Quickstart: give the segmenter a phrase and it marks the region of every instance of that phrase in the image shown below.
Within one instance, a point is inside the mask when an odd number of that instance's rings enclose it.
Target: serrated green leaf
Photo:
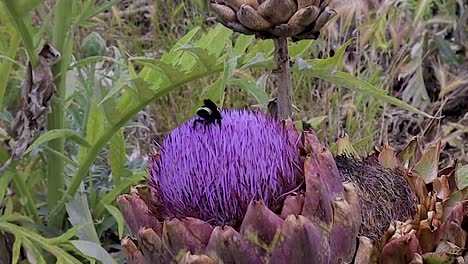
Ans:
[[[256,82],[244,79],[235,79],[237,80],[233,80],[229,83],[232,85],[235,85],[246,90],[247,91],[256,99],[259,104],[264,104],[268,103],[269,99],[270,99],[268,95],[265,91],[265,90],[259,87],[258,87]]]
[[[86,137],[88,141],[92,144],[96,142],[96,141],[102,134],[105,128],[105,118],[104,113],[99,107],[96,100],[93,99],[93,101],[91,104],[88,120],[87,125],[87,130]]]
[[[119,209],[114,206],[106,204],[104,204],[104,206],[109,213],[113,216],[117,223],[119,239],[122,239],[125,225],[125,220],[122,214]]]
[[[177,64],[180,57],[183,53],[182,51],[178,51],[179,48],[184,45],[188,43],[200,32],[201,28],[200,27],[196,27],[190,31],[185,35],[176,43],[174,45],[170,51],[170,52],[166,53],[161,57],[161,61],[167,63],[174,65],[176,65]]]
[[[203,98],[208,98],[214,101],[219,104],[220,104],[223,97],[224,92],[223,81],[223,77],[221,76],[211,85],[209,86],[203,94]]]
[[[332,74],[337,71],[342,67],[342,63],[343,59],[346,49],[351,43],[355,39],[350,39],[345,43],[338,49],[333,57],[325,59],[313,59],[305,61],[302,61],[302,59],[298,58],[298,64],[299,70],[304,70],[308,69],[313,70],[317,72],[321,72],[321,74]]]
[[[248,63],[258,56],[258,54],[263,54],[263,57],[267,58],[271,58],[271,62],[274,67],[273,57],[272,55],[274,51],[274,44],[272,40],[258,40],[253,47],[250,47],[247,54],[245,54],[244,62]]]
[[[70,241],[70,243],[78,249],[81,253],[85,255],[93,258],[100,261],[104,264],[111,264],[116,263],[115,261],[109,253],[100,246],[100,244],[87,241],[79,240]]]
[[[312,40],[303,40],[298,42],[290,44],[289,45],[288,52],[291,58],[295,58],[299,56],[302,56],[312,45],[314,41]]]
[[[224,65],[224,69],[222,77],[223,77],[221,87],[222,85],[223,92],[219,102],[220,102],[220,106],[222,107],[224,100],[225,91],[226,87],[232,78],[235,72],[237,65],[238,60],[240,56],[234,54],[231,47],[229,45],[229,48],[227,52],[228,55],[225,60]]]
[[[393,105],[402,108],[429,118],[434,118],[434,117],[392,96],[388,95],[385,91],[374,86],[350,74],[343,72],[339,71],[335,72],[327,70],[323,71],[314,69],[314,67],[302,70],[299,70],[298,73],[307,75],[327,81],[335,84],[358,92],[364,94],[371,96],[382,101]]]
[[[80,135],[74,131],[69,129],[55,129],[57,130],[52,130],[45,133],[38,137],[28,148],[25,153],[27,154],[28,153],[33,149],[37,147],[42,144],[54,139],[61,138],[68,138],[74,141],[80,145],[84,147],[89,148],[90,147],[90,143],[84,138]]]
[[[243,65],[242,65],[241,69],[252,68],[273,68],[275,64],[272,57],[271,56],[267,57],[264,53],[257,53],[255,57],[250,60],[244,60],[247,62]]]
[[[207,51],[215,57],[221,57],[222,53],[224,50],[226,42],[230,42],[230,38],[233,33],[233,31],[227,28],[220,24],[219,23],[216,27],[210,30],[195,43],[195,46],[198,46]]]
[[[126,151],[122,128],[112,137],[110,142],[109,153],[109,157],[112,173],[114,183],[117,185],[121,182],[121,179],[124,175],[124,171],[126,159]]]
[[[151,59],[152,60],[135,60],[139,63],[147,67],[147,69],[145,69],[140,73],[140,77],[147,81],[154,82],[162,79],[166,79],[170,82],[174,82],[178,80],[184,73],[180,71],[174,66],[159,60],[155,60]],[[158,73],[160,74],[155,74],[154,71]],[[150,69],[153,71],[148,71]]]
[[[217,63],[217,59],[215,56],[211,55],[209,51],[205,49],[198,47],[193,46],[189,44],[187,44],[177,49],[179,50],[186,51],[193,56],[197,60],[193,63],[196,63],[197,67],[198,65],[202,66],[207,70],[211,70]],[[190,68],[188,67],[184,67],[185,69]]]
[[[233,50],[233,51],[235,55],[244,55],[247,49],[251,44],[255,38],[254,36],[250,35],[245,35],[241,34],[236,40]]]

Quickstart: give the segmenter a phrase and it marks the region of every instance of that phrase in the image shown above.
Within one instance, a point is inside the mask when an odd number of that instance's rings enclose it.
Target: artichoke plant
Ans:
[[[456,164],[438,171],[440,142],[423,152],[416,138],[398,154],[388,145],[380,152],[361,160],[358,156],[334,158],[328,150],[321,145],[313,131],[298,132],[291,121],[278,121],[259,112],[231,110],[222,110],[222,125],[194,124],[195,119],[191,119],[177,128],[162,141],[159,153],[152,155],[149,160],[148,186],[134,186],[129,194],[120,196],[117,201],[135,238],[128,237],[122,240],[122,246],[129,263],[396,263],[464,263],[467,259],[468,206],[467,189],[459,190],[457,186]]]
[[[177,128],[163,140],[159,153],[152,156],[149,162],[149,186],[135,186],[129,195],[119,196],[118,202],[127,222],[137,239],[127,238],[121,242],[129,263],[338,263],[351,262],[354,254],[360,223],[360,210],[354,185],[347,183],[343,184],[332,154],[321,145],[313,132],[298,133],[291,121],[280,122],[259,112],[222,110],[223,121],[221,126],[199,124],[194,126],[192,119]]]
[[[218,15],[218,21],[227,27],[244,34],[254,34],[263,38],[268,38],[291,37],[295,40],[306,39],[317,39],[320,29],[337,13],[328,7],[331,0],[212,0],[210,4],[212,8]]]

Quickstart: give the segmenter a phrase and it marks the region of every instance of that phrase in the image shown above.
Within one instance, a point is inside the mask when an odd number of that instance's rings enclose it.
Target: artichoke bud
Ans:
[[[211,8],[216,12],[218,21],[227,27],[237,32],[250,35],[254,34],[258,37],[265,38],[292,37],[294,40],[307,39],[317,39],[320,29],[337,13],[327,7],[332,0],[211,0]]]
[[[93,56],[99,56],[103,55],[106,49],[106,42],[99,33],[95,32],[93,32],[86,36],[83,40],[81,46],[81,51],[83,58],[85,58]]]

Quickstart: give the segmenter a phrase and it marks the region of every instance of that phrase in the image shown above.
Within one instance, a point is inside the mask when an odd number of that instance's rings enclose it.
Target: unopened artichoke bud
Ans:
[[[317,39],[320,29],[337,13],[327,7],[332,0],[211,0],[210,6],[218,15],[218,21],[227,27],[239,33],[252,35],[253,34],[261,38],[291,37],[295,40],[306,39]]]
[[[81,50],[83,58],[85,58],[93,56],[102,56],[104,53],[106,49],[106,42],[99,33],[95,32],[93,32],[86,36],[83,40],[83,41],[81,45]]]

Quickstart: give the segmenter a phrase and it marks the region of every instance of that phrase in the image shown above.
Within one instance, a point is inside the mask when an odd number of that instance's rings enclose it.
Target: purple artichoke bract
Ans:
[[[215,225],[238,225],[242,220],[249,204],[253,200],[261,200],[270,208],[279,209],[285,197],[285,193],[295,189],[302,181],[302,165],[295,138],[284,127],[282,123],[259,112],[243,110],[221,110],[222,125],[194,122],[194,118],[181,125],[164,138],[158,155],[151,156],[149,162],[150,173],[149,182],[153,192],[157,194],[152,204],[159,205],[153,212],[160,220],[169,217],[194,217]]]

